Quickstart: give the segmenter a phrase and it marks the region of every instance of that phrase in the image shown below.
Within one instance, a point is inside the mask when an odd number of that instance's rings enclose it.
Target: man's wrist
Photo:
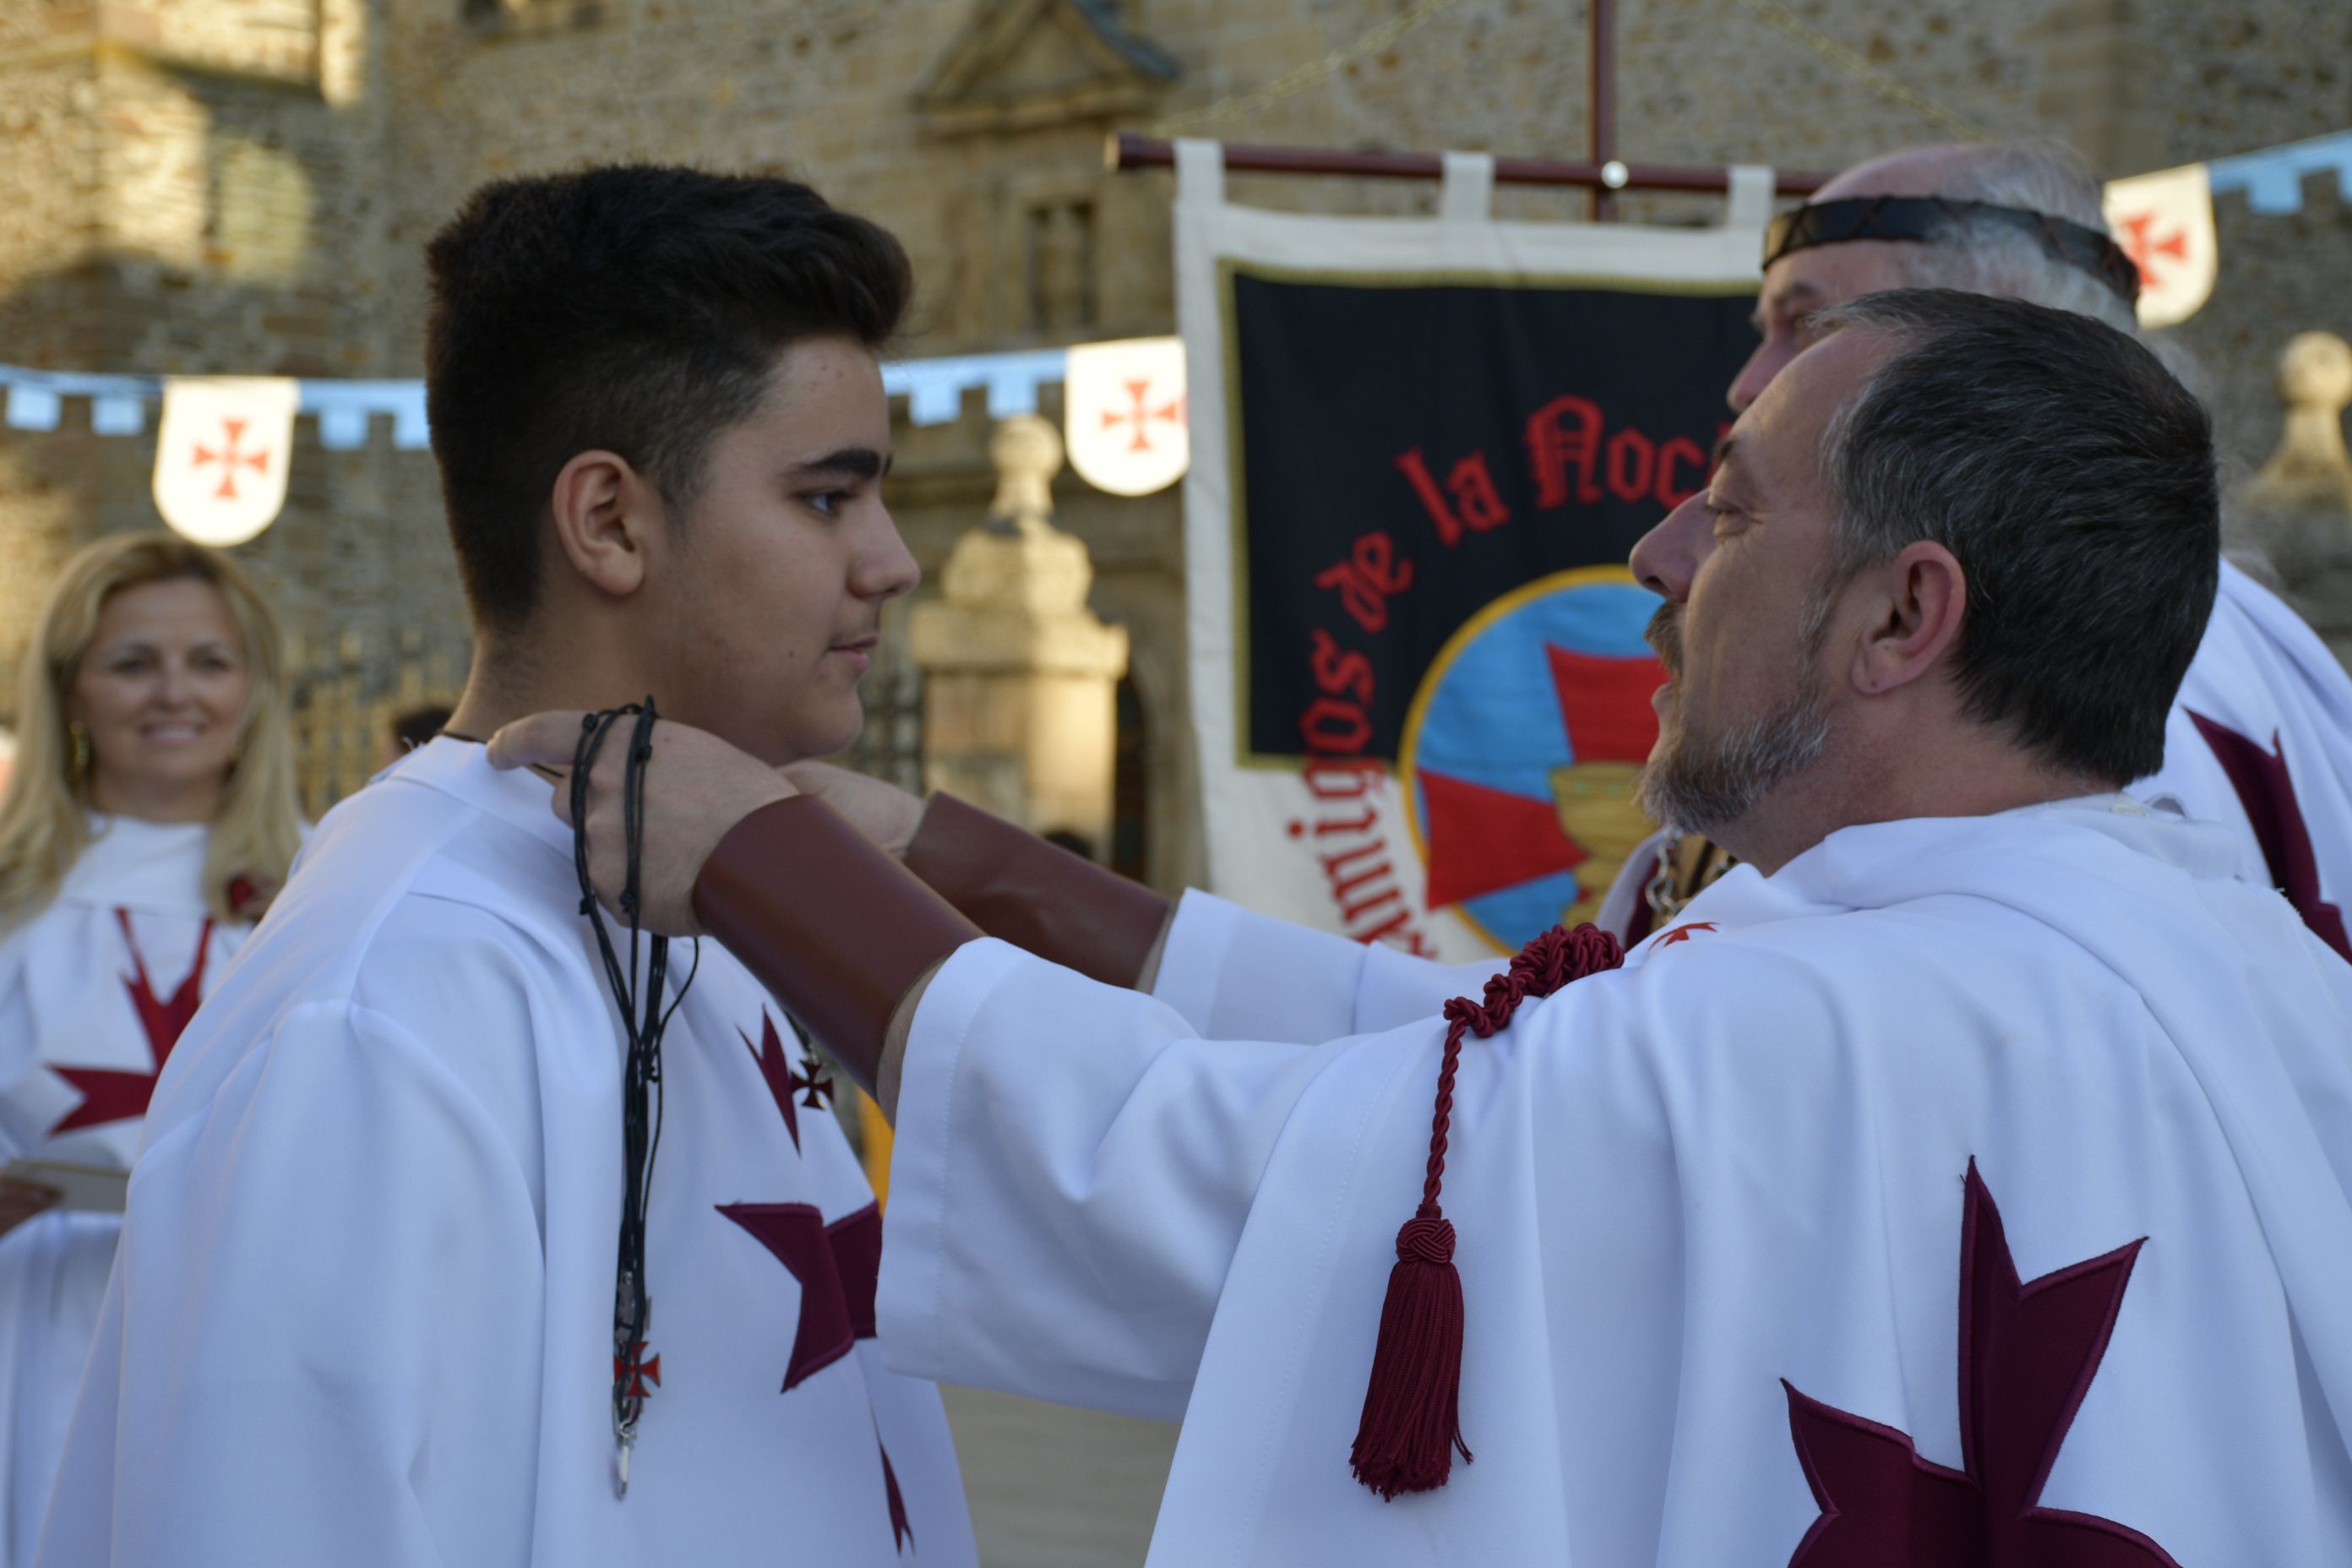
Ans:
[[[900,1002],[925,974],[981,931],[817,798],[796,795],[770,803],[744,816],[721,838],[697,877],[692,899],[699,923],[752,972],[826,1047],[859,1086],[873,1091],[891,1021]]]
[[[1144,887],[942,792],[931,795],[904,856],[905,865],[986,933],[1109,985],[1135,986],[1168,922],[1171,901]]]

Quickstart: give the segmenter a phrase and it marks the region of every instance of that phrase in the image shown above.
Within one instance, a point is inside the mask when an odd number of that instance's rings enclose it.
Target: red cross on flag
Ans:
[[[214,546],[234,545],[254,538],[272,522],[284,504],[299,384],[289,378],[170,378],[165,383],[152,489],[158,510],[173,530],[194,542]]]
[[[1114,494],[1137,497],[1166,488],[1184,473],[1189,461],[1185,357],[1181,338],[1170,337],[1081,344],[1067,351],[1065,393],[1066,446],[1071,466],[1093,486]]]
[[[2189,318],[2208,300],[2216,279],[2218,254],[2208,169],[2202,163],[2107,183],[2103,209],[2114,238],[2139,268],[2141,283],[2137,319],[2143,328],[2164,328]]]

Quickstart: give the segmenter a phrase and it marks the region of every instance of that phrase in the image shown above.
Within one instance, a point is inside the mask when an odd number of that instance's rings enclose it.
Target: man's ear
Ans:
[[[556,539],[572,569],[595,588],[618,598],[635,593],[646,580],[648,551],[658,536],[665,517],[657,488],[624,458],[601,448],[576,454],[559,473],[552,488],[551,503]]]
[[[1940,544],[1921,540],[1907,546],[1891,561],[1866,570],[1857,584],[1871,594],[1871,620],[1864,626],[1855,651],[1850,677],[1855,690],[1865,695],[1881,695],[1915,682],[1930,672],[1958,640],[1965,616],[1967,592],[1965,572],[1951,552]]]

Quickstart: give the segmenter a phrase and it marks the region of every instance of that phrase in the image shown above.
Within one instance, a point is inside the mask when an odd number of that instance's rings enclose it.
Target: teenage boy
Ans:
[[[836,752],[854,737],[880,607],[919,578],[878,492],[890,437],[876,352],[895,331],[911,281],[893,237],[791,182],[636,166],[500,183],[480,190],[429,247],[428,396],[449,525],[478,631],[471,680],[446,731],[327,817],[273,915],[180,1044],[153,1106],[118,1266],[51,1510],[41,1562],[208,1568],[338,1565],[974,1563],[976,1554],[936,1390],[887,1372],[871,1344],[880,1215],[790,1018],[717,943],[671,952],[666,976],[618,942],[620,972],[667,1021],[656,1081],[613,994],[545,778],[491,771],[477,741],[518,714],[643,699],[773,763]],[[628,1115],[658,1138],[648,1170],[623,1153]]]

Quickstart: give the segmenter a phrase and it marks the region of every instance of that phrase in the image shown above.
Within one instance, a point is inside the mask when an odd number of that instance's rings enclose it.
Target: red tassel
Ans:
[[[1465,1312],[1458,1273],[1452,1261],[1455,1237],[1451,1223],[1426,1204],[1400,1231],[1362,1415],[1351,1458],[1356,1479],[1388,1500],[1403,1492],[1434,1489],[1447,1480],[1454,1450],[1471,1459],[1459,1428],[1457,1405]]]
[[[1485,1005],[1456,997],[1443,1011],[1450,1026],[1444,1046],[1423,1202],[1400,1231],[1351,1464],[1357,1479],[1389,1501],[1402,1492],[1429,1491],[1446,1484],[1455,1450],[1466,1462],[1474,1458],[1461,1434],[1458,1411],[1465,1314],[1459,1275],[1453,1262],[1455,1237],[1439,1205],[1460,1046],[1467,1032],[1486,1038],[1506,1027],[1524,997],[1548,995],[1563,984],[1622,964],[1622,949],[1615,938],[1587,923],[1571,933],[1556,926],[1529,942],[1506,972],[1486,983]]]

